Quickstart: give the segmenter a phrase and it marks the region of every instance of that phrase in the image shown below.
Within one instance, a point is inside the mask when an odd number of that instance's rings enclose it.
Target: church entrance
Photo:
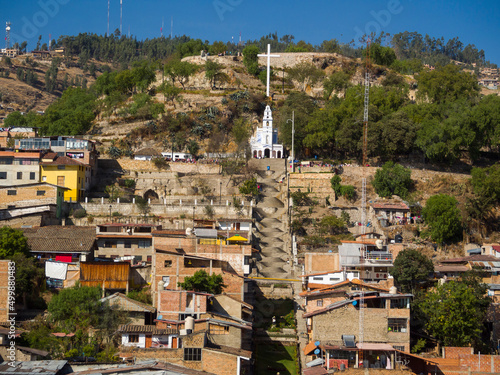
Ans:
[[[254,158],[257,158],[257,152],[258,151],[254,150],[253,155]]]
[[[264,152],[264,158],[270,158],[270,149],[268,149],[266,148]]]
[[[277,154],[277,158],[281,158],[282,156],[281,155],[281,151],[278,151]]]

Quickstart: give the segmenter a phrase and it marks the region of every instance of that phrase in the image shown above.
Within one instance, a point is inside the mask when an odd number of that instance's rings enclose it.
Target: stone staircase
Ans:
[[[290,278],[290,256],[289,247],[287,239],[288,233],[286,218],[287,208],[284,202],[280,198],[280,192],[283,188],[280,182],[285,175],[285,164],[283,159],[267,159],[255,160],[251,160],[256,169],[258,177],[258,183],[262,186],[262,190],[260,198],[253,211],[256,222],[256,230],[254,234],[255,245],[260,251],[256,256],[256,261],[257,272],[256,276],[270,278]],[[268,165],[271,170],[266,170]]]

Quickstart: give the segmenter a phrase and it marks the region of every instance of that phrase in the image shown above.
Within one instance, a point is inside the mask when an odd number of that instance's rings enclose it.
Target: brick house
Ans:
[[[365,365],[374,364],[378,357],[384,356],[384,364],[390,368],[394,368],[395,349],[407,352],[410,350],[410,300],[413,295],[389,292],[358,282],[346,282],[330,290],[319,290],[303,296],[307,299],[305,318],[307,323],[309,342],[320,342],[325,355],[332,359],[348,359],[348,367],[357,367],[362,360]],[[363,341],[360,343],[360,297],[363,292]]]
[[[371,213],[381,221],[382,226],[392,225],[405,224],[410,217],[410,208],[406,204],[402,202],[396,203],[375,203],[370,206]]]
[[[60,218],[62,214],[64,193],[68,188],[47,183],[38,182],[24,185],[2,186],[0,188],[0,210],[5,209],[36,207],[50,205],[55,206],[56,212],[56,217]]]
[[[339,253],[324,253],[312,252],[308,252],[304,254],[304,274],[312,274],[325,272],[329,272],[333,270],[340,270],[339,259]]]
[[[42,157],[42,151],[12,151],[0,150],[0,186],[9,186],[29,184],[33,183],[40,182],[40,169],[39,164]]]
[[[102,303],[108,303],[111,308],[118,308],[121,310],[126,312],[131,324],[138,325],[153,325],[156,314],[156,308],[153,307],[145,303],[140,302],[127,297],[123,294],[118,292],[103,298],[99,301]]]
[[[97,248],[95,255],[97,257],[102,257],[114,259],[124,257],[133,257],[133,263],[146,262],[152,262],[153,253],[152,238],[152,232],[156,230],[161,230],[161,225],[149,224],[108,223],[96,226]]]
[[[179,333],[177,329],[160,329],[153,325],[136,325],[128,324],[119,326],[118,331],[121,335],[121,343],[122,347],[151,348],[178,348],[178,341]]]
[[[359,271],[354,271],[338,270],[340,271],[323,272],[308,274],[301,275],[303,285],[303,289],[309,290],[320,289],[324,288],[328,286],[343,282],[348,280],[359,279]]]

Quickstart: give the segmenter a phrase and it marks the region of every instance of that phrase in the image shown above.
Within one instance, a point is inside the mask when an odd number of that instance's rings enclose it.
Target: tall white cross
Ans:
[[[270,58],[273,57],[280,57],[280,55],[271,55],[270,46],[270,44],[267,44],[267,54],[258,54],[258,57],[267,57],[267,83],[266,96],[269,97],[270,95]]]

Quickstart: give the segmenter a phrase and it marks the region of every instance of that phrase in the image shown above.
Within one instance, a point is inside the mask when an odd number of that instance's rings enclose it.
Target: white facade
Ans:
[[[278,133],[277,129],[273,129],[272,121],[273,122],[271,107],[267,105],[264,113],[263,124],[262,128],[257,128],[255,135],[250,140],[252,155],[255,158],[283,158],[283,145],[278,144]]]

